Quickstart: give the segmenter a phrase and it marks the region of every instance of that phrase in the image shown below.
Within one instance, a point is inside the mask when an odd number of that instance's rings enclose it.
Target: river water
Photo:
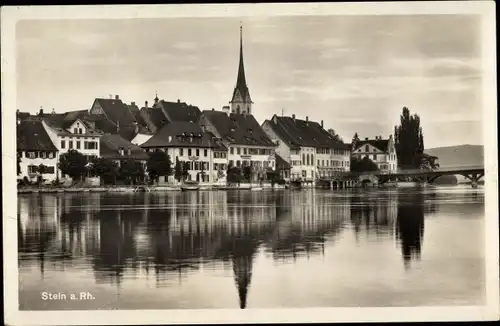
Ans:
[[[19,302],[21,310],[110,309],[278,308],[283,307],[360,307],[462,305],[480,305],[485,303],[484,210],[484,190],[456,186],[418,189],[401,189],[269,191],[217,191],[116,194],[107,193],[22,195],[18,197]],[[83,300],[69,300],[72,293]]]

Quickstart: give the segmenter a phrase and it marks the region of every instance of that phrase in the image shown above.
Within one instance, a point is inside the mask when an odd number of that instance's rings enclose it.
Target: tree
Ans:
[[[438,169],[440,165],[439,164],[437,161],[438,159],[438,157],[423,153],[421,160],[421,168],[429,170],[433,170]]]
[[[337,134],[333,128],[330,128],[326,131],[331,135],[332,135],[334,140],[341,142],[343,141],[341,137]]]
[[[160,176],[168,176],[172,174],[171,160],[168,154],[163,151],[157,151],[151,152],[147,163],[147,167],[148,173],[152,180],[157,181]]]
[[[243,169],[243,175],[246,181],[251,182],[253,171],[251,166],[244,166]]]
[[[403,107],[402,114],[400,117],[400,126],[395,126],[394,133],[394,137],[397,156],[399,166],[403,169],[413,169],[420,168],[422,164],[424,145],[424,140],[422,130],[420,126],[420,119],[417,114],[411,115],[409,108]]]
[[[131,159],[125,159],[127,160],[122,160],[120,163],[120,168],[119,173],[121,177],[122,177],[129,183],[135,184],[136,182],[144,177],[144,169],[142,164],[140,161],[136,161]]]
[[[90,162],[88,172],[90,176],[96,176],[100,177],[101,181],[104,183],[112,183],[114,184],[116,180],[116,176],[118,175],[118,164],[110,159],[99,157],[101,158],[96,158]]]
[[[182,176],[183,180],[186,180],[189,175],[190,167],[190,162],[183,162],[182,165]]]
[[[230,183],[236,183],[240,184],[240,183],[242,179],[241,173],[242,173],[241,169],[238,167],[230,166],[227,172],[227,182]]]
[[[274,189],[274,186],[278,181],[280,179],[280,175],[278,171],[273,171],[272,169],[268,169],[266,172],[266,177],[271,183],[271,185]]]
[[[179,182],[182,180],[183,176],[183,172],[182,165],[177,156],[176,158],[176,162],[174,168],[174,178]]]
[[[84,174],[86,170],[85,166],[86,164],[86,160],[84,155],[77,151],[72,149],[65,153],[60,156],[59,162],[58,166],[62,173],[68,175],[74,180],[81,179]]]
[[[377,164],[373,162],[370,158],[366,157],[360,160],[361,159],[356,158],[352,157],[354,158],[351,158],[350,167],[350,171],[355,172],[365,172],[376,171],[379,169],[378,168]]]
[[[354,150],[357,146],[357,144],[358,144],[360,140],[357,132],[355,132],[355,133],[352,140],[352,149],[350,150]]]

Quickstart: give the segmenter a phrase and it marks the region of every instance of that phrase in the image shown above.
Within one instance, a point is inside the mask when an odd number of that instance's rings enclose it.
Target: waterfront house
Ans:
[[[213,183],[218,181],[222,176],[218,170],[226,171],[227,165],[227,149],[224,145],[214,134],[203,129],[194,122],[171,122],[162,127],[154,136],[141,145],[148,153],[157,150],[162,150],[168,154],[172,163],[172,171],[174,169],[177,158],[181,163],[186,162],[190,165],[187,180],[195,180],[201,183]],[[160,182],[168,182],[173,183],[175,179],[173,175],[166,178],[160,178]]]
[[[291,166],[289,162],[288,162],[278,154],[275,154],[276,160],[276,172],[278,172],[280,177],[286,181],[290,181]]]
[[[373,139],[365,138],[364,140],[360,140],[352,144],[352,150],[351,157],[358,159],[362,159],[366,157],[370,158],[378,167],[382,171],[396,171],[398,168],[397,161],[397,157],[394,140],[391,134],[388,139],[382,139],[382,136],[377,136]]]
[[[100,138],[103,134],[103,132],[97,129],[91,124],[81,119],[77,119],[71,122],[58,119],[51,119],[50,115],[40,120],[45,130],[52,142],[56,147],[60,155],[65,153],[72,149],[76,150],[84,155],[89,162],[95,157],[100,157],[100,149],[99,142]],[[65,174],[58,176],[62,178],[66,178]]]
[[[132,160],[141,162],[145,166],[146,163],[149,157],[146,151],[142,148],[134,144],[117,134],[106,134],[100,137],[100,157],[110,159],[114,161],[119,165],[121,160]]]
[[[310,120],[307,116],[305,120],[298,119],[294,114],[290,117],[274,115],[270,120],[265,120],[262,127],[265,132],[277,145],[276,153],[291,165],[290,177],[293,181],[299,179],[313,183],[316,178],[323,177],[332,177],[338,172],[342,172],[349,171],[350,163],[350,156],[349,145],[345,144],[337,139],[323,128],[323,122],[319,123]]]
[[[43,125],[41,120],[29,119],[24,120],[18,119],[17,124],[17,154],[20,159],[20,170],[18,176],[22,178],[26,177],[31,181],[37,181],[38,176],[41,176],[43,180],[54,181],[57,177],[58,148],[57,148],[47,133]]]

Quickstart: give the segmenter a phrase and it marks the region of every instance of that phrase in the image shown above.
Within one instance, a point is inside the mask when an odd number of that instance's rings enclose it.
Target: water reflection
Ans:
[[[371,242],[392,241],[399,247],[405,268],[411,268],[411,260],[420,259],[424,236],[424,216],[431,216],[442,208],[440,203],[450,198],[449,194],[431,192],[375,191],[355,192],[308,191],[294,192],[218,192],[115,194],[69,194],[20,196],[18,219],[19,266],[37,266],[43,279],[49,261],[51,270],[80,269],[92,273],[96,284],[114,284],[119,290],[124,282],[154,276],[156,288],[179,284],[194,273],[206,271],[224,271],[232,273],[240,308],[246,308],[256,259],[261,255],[281,264],[323,255],[326,250],[334,250],[337,242],[351,234],[359,245],[360,240]],[[462,198],[477,201],[477,194],[471,193]]]

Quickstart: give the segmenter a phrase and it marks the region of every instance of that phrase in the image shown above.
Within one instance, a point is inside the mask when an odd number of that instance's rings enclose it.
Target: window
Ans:
[[[184,154],[183,148],[180,148],[179,152],[179,156],[183,156]]]
[[[305,154],[302,154],[302,165],[305,165],[306,163],[306,161]]]
[[[229,160],[229,164],[230,166],[234,166],[234,161],[233,160]]]
[[[247,155],[247,148],[244,148],[243,151],[244,155]]]
[[[34,159],[35,157],[35,153],[33,152],[28,152],[28,156],[30,159]]]
[[[239,167],[241,167],[241,161],[239,160],[236,161],[236,166]]]
[[[48,158],[50,159],[54,158],[54,153],[50,152],[48,154]]]
[[[325,166],[325,162],[326,161],[322,160],[322,166]]]
[[[40,154],[40,158],[45,159],[46,157],[46,152],[41,152]]]
[[[65,140],[61,140],[61,148],[64,149],[65,147]]]
[[[190,149],[188,149],[188,156],[191,156],[192,154],[192,150]]]
[[[28,166],[28,172],[29,174],[33,174],[37,172],[38,168],[38,166],[33,165],[29,165],[31,166]]]
[[[46,174],[53,174],[55,173],[55,169],[54,166],[45,166],[43,173]]]
[[[83,128],[79,128],[79,134],[83,134],[82,129]]]
[[[73,141],[69,141],[69,149],[73,149]]]
[[[367,144],[365,147],[365,152],[369,152],[369,147]]]
[[[230,154],[234,154],[234,148],[231,147],[230,150]]]
[[[241,149],[239,148],[237,148],[237,154],[240,155],[241,153]]]
[[[78,128],[75,127],[73,130],[73,133],[76,134],[78,133]]]
[[[76,149],[80,149],[80,141],[76,141]]]
[[[199,149],[196,149],[196,156],[199,156]]]
[[[375,153],[373,156],[373,160],[377,160],[377,156]]]
[[[209,170],[209,162],[205,162],[205,170]]]
[[[208,151],[207,149],[204,149],[204,157],[207,157]]]

